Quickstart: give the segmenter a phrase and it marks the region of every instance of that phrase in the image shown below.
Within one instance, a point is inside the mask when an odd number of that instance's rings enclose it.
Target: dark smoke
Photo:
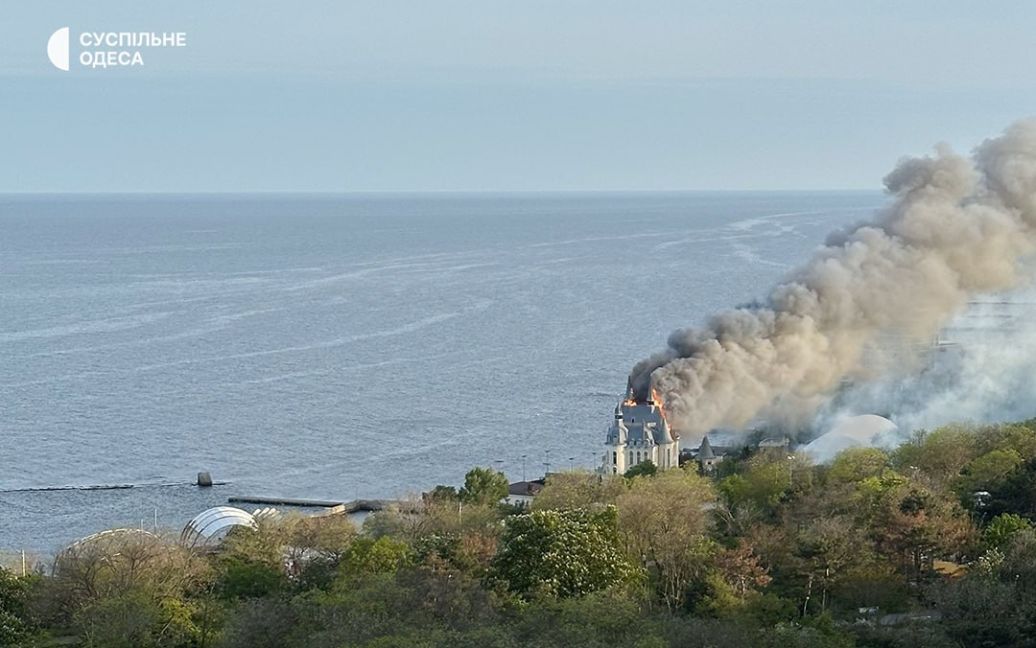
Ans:
[[[903,160],[884,180],[893,202],[868,222],[832,236],[813,258],[776,287],[764,302],[713,315],[704,328],[679,330],[670,335],[666,349],[635,365],[629,380],[639,398],[653,388],[661,394],[674,425],[688,437],[697,437],[716,427],[741,427],[758,417],[776,413],[785,416],[810,416],[845,380],[863,378],[875,367],[903,367],[905,350],[931,341],[952,318],[963,311],[973,296],[1018,288],[1031,277],[1023,262],[1036,248],[1036,120],[1014,123],[1002,136],[982,143],[970,160],[940,145],[933,156]]]

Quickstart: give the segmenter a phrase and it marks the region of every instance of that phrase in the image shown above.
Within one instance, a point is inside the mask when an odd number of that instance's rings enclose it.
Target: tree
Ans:
[[[893,466],[907,474],[917,471],[923,474],[935,484],[945,485],[956,479],[962,468],[978,454],[977,445],[977,436],[975,428],[965,425],[947,425],[928,433],[921,431],[908,443],[901,446],[893,453],[891,459]]]
[[[977,491],[995,491],[1001,487],[1005,479],[1021,465],[1024,461],[1022,457],[1015,449],[995,449],[974,459],[963,467],[955,489],[966,501],[970,500],[973,493]]]
[[[812,612],[811,605],[821,611],[827,610],[829,600],[829,594],[833,586],[842,575],[843,570],[848,568],[865,557],[867,549],[863,536],[847,516],[825,516],[813,520],[796,533],[793,555],[798,571],[806,582],[802,608],[803,615]]]
[[[496,500],[487,498],[484,502],[468,502],[458,499],[451,500],[435,499],[426,501],[419,515],[411,513],[403,516],[403,525],[394,535],[411,543],[416,543],[423,537],[429,535],[447,535],[458,537],[474,533],[495,537],[502,531],[499,522],[505,510]]]
[[[651,566],[650,571],[663,598],[671,610],[682,606],[685,592],[691,580],[703,573],[706,559],[711,551],[710,542],[705,534],[709,526],[708,508],[716,501],[710,481],[689,471],[681,470],[665,471],[650,479],[635,479],[627,492],[618,498],[616,503],[619,513],[619,528],[629,554]]]
[[[65,622],[80,609],[103,599],[116,597],[128,592],[139,598],[153,601],[182,600],[188,592],[201,589],[212,582],[213,573],[207,562],[200,556],[152,534],[132,529],[121,529],[96,535],[67,547],[55,558],[51,590],[59,595],[62,617]]]
[[[287,589],[288,581],[282,567],[239,555],[225,555],[219,561],[220,568],[217,590],[225,599],[245,599],[266,597]]]
[[[177,648],[194,644],[200,633],[192,619],[191,606],[183,599],[155,599],[146,592],[131,589],[117,594],[94,601],[78,610],[74,619],[74,627],[82,637],[82,645],[87,648]]]
[[[983,573],[970,573],[958,581],[938,583],[928,591],[942,615],[941,624],[960,646],[1032,646],[1036,640],[1036,628],[1033,621],[1036,617],[1032,598],[1019,596],[1018,586],[1013,578],[1003,579]]]
[[[917,581],[930,570],[934,559],[938,557],[951,557],[966,552],[974,538],[974,528],[957,503],[940,497],[915,485],[912,485],[895,493],[888,499],[876,533],[880,533],[877,544],[879,549],[900,565],[903,571]]]
[[[589,593],[628,585],[638,577],[640,570],[630,562],[622,548],[618,528],[618,514],[613,506],[601,510],[537,511],[508,518],[499,550],[493,561],[489,576],[490,582],[497,582],[520,597],[529,598],[539,594],[561,597],[581,596]]]
[[[34,579],[16,577],[4,568],[0,566],[0,646],[15,646],[20,642],[27,641],[33,634],[33,625],[28,618],[26,602],[30,592],[30,588]]]
[[[989,452],[993,450],[1014,450],[1025,462],[1036,457],[1036,419],[1022,423],[1008,424],[987,426],[981,429],[977,435],[982,452]]]
[[[514,646],[533,646],[545,648],[593,647],[598,648],[621,646],[636,648],[649,648],[672,645],[656,636],[657,624],[645,617],[637,600],[616,591],[601,591],[577,598],[557,599],[540,599],[526,606],[516,624]]]
[[[888,464],[889,456],[883,450],[876,448],[850,448],[839,453],[832,462],[827,474],[828,481],[843,483],[859,482],[866,478],[879,475]]]
[[[832,597],[843,610],[852,611],[862,608],[876,607],[885,612],[895,612],[907,609],[909,604],[909,593],[906,581],[901,574],[897,573],[891,564],[871,554],[854,563],[847,565],[832,585]]]
[[[721,578],[726,582],[736,596],[744,599],[757,590],[769,584],[772,579],[751,546],[743,538],[735,548],[722,550],[715,556],[715,563]]]
[[[343,559],[341,567],[345,575],[368,574],[395,573],[399,569],[412,563],[413,559],[413,553],[407,543],[387,537],[382,537],[375,540],[368,538],[360,538],[351,544]]]
[[[68,547],[55,558],[53,576],[48,579],[39,603],[40,610],[50,610],[47,621],[52,626],[70,627],[81,635],[83,646],[181,646],[199,643],[207,633],[206,619],[196,619],[199,607],[195,595],[209,588],[215,574],[205,557],[145,531],[133,529],[120,529],[93,535]]]
[[[1010,541],[1004,545],[1004,559],[1000,567],[999,575],[1001,579],[1012,581],[1017,586],[1019,595],[1027,599],[1036,608],[1036,530],[1028,528],[1016,532],[1010,536]]]
[[[289,583],[285,565],[285,551],[290,535],[288,526],[272,520],[263,520],[256,529],[242,526],[232,528],[224,539],[215,558],[219,576],[215,589],[226,599],[259,598],[272,595],[288,588]]]
[[[330,516],[289,518],[285,523],[287,534],[286,542],[292,556],[301,559],[303,555],[311,558],[315,555],[335,562],[339,561],[357,537],[357,526],[345,515],[334,515]]]
[[[1033,525],[1027,520],[1017,515],[1009,513],[1004,513],[993,518],[983,531],[983,539],[986,545],[991,548],[1002,549],[1006,547],[1019,532],[1031,529]]]
[[[195,553],[139,529],[108,532],[74,544],[55,558],[53,573],[19,580],[0,570],[0,645],[33,646],[45,637],[73,634],[84,647],[140,646],[146,648],[405,646],[588,648],[677,645],[698,648],[844,646],[911,648],[915,646],[1036,646],[1036,470],[1036,421],[1022,424],[941,430],[905,445],[887,462],[881,450],[861,449],[841,453],[830,466],[810,466],[782,451],[760,451],[726,463],[719,485],[687,469],[631,478],[576,472],[552,474],[528,514],[512,515],[497,503],[501,474],[484,468],[473,470],[460,493],[442,487],[419,502],[402,502],[369,518],[361,531],[344,517],[261,516],[257,529],[235,526],[221,544]],[[858,607],[877,607],[886,612],[934,608],[943,614],[940,623],[857,624]],[[965,511],[957,494],[991,483],[992,498],[975,512]],[[960,465],[959,472],[936,478],[933,471]],[[996,435],[1002,447],[976,435]]]
[[[453,486],[441,485],[437,485],[428,493],[426,499],[432,501],[455,501],[459,496],[457,489]]]
[[[242,600],[233,609],[233,613],[229,618],[219,645],[225,648],[283,648],[300,644],[291,642],[291,635],[300,629],[298,611],[289,601],[282,597]]]
[[[730,510],[745,508],[758,510],[772,518],[781,502],[797,493],[809,491],[812,486],[813,470],[807,458],[798,456],[788,456],[783,451],[779,454],[771,453],[762,453],[754,456],[745,463],[742,472],[728,476],[719,482],[719,489]]]
[[[647,477],[654,476],[657,472],[657,467],[652,461],[648,460],[637,464],[628,469],[623,475],[628,479],[632,479],[638,477]]]
[[[990,489],[991,497],[989,502],[985,509],[989,514],[1013,513],[1021,515],[1030,519],[1036,519],[1036,459],[1030,459],[1005,476],[996,487]]]
[[[333,580],[337,567],[357,536],[357,527],[346,515],[310,517],[297,516],[289,517],[282,522],[286,535],[283,555],[286,560],[289,574],[304,588],[329,586]]]
[[[534,500],[532,506],[533,510],[567,510],[587,508],[600,505],[614,504],[617,497],[627,489],[627,482],[621,476],[596,474],[577,470],[550,474],[547,479],[544,487]]]
[[[475,467],[465,475],[465,483],[459,493],[461,499],[468,503],[489,504],[498,502],[506,498],[509,492],[509,483],[504,473],[488,468]]]

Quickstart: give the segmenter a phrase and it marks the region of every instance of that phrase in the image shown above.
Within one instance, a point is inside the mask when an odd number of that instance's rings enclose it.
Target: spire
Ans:
[[[698,452],[697,459],[702,460],[711,459],[715,459],[715,454],[706,434],[701,443]]]

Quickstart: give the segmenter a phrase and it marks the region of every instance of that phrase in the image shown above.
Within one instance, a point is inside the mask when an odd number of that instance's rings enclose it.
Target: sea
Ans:
[[[512,481],[537,478],[547,471],[596,467],[602,454],[605,430],[634,362],[663,347],[671,330],[703,323],[710,313],[766,296],[771,285],[809,258],[830,232],[867,218],[887,200],[878,191],[510,194],[208,195],[11,195],[0,197],[0,551],[46,557],[77,538],[114,526],[156,527],[175,533],[196,513],[240,495],[342,500],[411,497],[440,484],[458,485],[472,466],[503,470]],[[221,484],[204,490],[193,485],[200,470]]]

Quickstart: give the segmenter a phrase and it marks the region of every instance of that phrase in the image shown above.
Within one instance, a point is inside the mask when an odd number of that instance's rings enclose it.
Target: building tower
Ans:
[[[697,452],[696,459],[699,464],[700,470],[703,474],[709,474],[713,472],[717,463],[722,460],[722,456],[716,455],[710,443],[707,434],[703,439]]]
[[[626,397],[616,406],[612,423],[608,427],[606,438],[606,449],[602,464],[602,472],[606,474],[624,474],[629,468],[646,461],[652,461],[660,470],[679,466],[679,437],[670,427],[660,403],[652,396],[638,401],[631,388]]]

